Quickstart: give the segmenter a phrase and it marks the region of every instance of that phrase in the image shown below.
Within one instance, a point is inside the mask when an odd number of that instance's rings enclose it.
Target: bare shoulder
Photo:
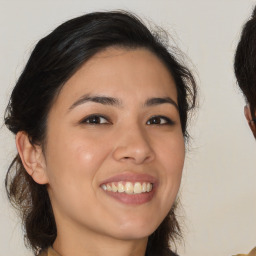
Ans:
[[[52,247],[50,247],[40,252],[41,253],[37,256],[62,256],[56,252]]]
[[[240,254],[234,256],[256,256],[256,246],[255,248],[251,250],[249,254]]]

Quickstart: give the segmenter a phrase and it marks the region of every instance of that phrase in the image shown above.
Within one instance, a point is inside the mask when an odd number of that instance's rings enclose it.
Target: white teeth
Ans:
[[[118,184],[118,192],[120,193],[124,192],[124,186],[120,181]]]
[[[125,193],[129,194],[133,194],[133,184],[131,182],[127,182],[125,185]]]
[[[134,189],[134,194],[137,194],[142,193],[142,188],[141,183],[137,182],[134,184],[134,186],[133,191]]]
[[[110,191],[114,192],[130,194],[139,194],[149,192],[152,190],[153,186],[151,183],[147,182],[142,182],[144,183],[138,182],[133,183],[131,182],[121,182],[121,181],[117,183],[112,182],[114,183],[105,184],[101,185],[101,188],[106,191]]]
[[[148,183],[147,186],[147,192],[150,192],[152,189],[152,184]]]
[[[118,188],[114,185],[116,184],[112,183],[112,190],[113,192],[117,192],[118,190]]]
[[[142,192],[147,192],[147,184],[144,182],[142,185]]]

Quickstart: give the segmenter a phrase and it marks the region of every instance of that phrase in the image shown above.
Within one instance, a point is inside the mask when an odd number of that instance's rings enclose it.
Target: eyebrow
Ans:
[[[159,98],[152,98],[148,99],[144,105],[147,106],[153,106],[167,103],[173,105],[179,112],[179,108],[177,103],[172,99],[170,97],[166,97],[162,98],[158,97]]]
[[[120,107],[122,105],[120,100],[119,100],[116,98],[104,96],[97,95],[93,96],[86,94],[80,98],[70,106],[69,110],[71,110],[77,106],[83,104],[87,102],[92,102],[99,103],[103,105],[107,105]]]
[[[88,102],[92,102],[99,103],[99,104],[113,106],[120,107],[122,106],[122,102],[119,99],[111,97],[98,95],[92,95],[86,94],[81,97],[76,101],[69,107],[69,111],[73,109],[78,106]],[[154,106],[168,103],[172,105],[179,111],[179,109],[178,105],[174,100],[169,97],[157,97],[155,98],[151,98],[147,99],[143,106],[146,107]]]

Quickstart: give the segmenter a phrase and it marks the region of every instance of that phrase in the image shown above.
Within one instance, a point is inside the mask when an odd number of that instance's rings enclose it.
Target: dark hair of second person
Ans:
[[[256,117],[255,115],[256,111],[256,9],[255,7],[250,18],[245,24],[243,28],[240,40],[237,47],[235,55],[234,68],[238,84],[245,97],[246,101],[248,104],[245,108],[245,113],[248,123],[256,137],[256,131],[255,127]]]
[[[239,43],[236,50],[234,64],[234,69],[238,84],[244,96],[246,101],[246,105],[244,108],[244,113],[253,134],[256,139],[256,136],[256,100],[256,6],[255,6],[251,16],[248,21],[244,24]],[[248,256],[256,256],[256,246],[247,254],[239,254],[235,256],[247,255]]]

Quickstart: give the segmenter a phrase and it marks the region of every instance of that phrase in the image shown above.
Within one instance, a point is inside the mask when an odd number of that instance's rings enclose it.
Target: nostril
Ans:
[[[147,162],[154,159],[154,153],[150,146],[146,143],[128,143],[127,141],[127,146],[118,146],[114,149],[113,154],[114,159],[118,161],[128,162],[129,161],[133,162],[137,164],[143,163],[143,162],[147,161]]]

